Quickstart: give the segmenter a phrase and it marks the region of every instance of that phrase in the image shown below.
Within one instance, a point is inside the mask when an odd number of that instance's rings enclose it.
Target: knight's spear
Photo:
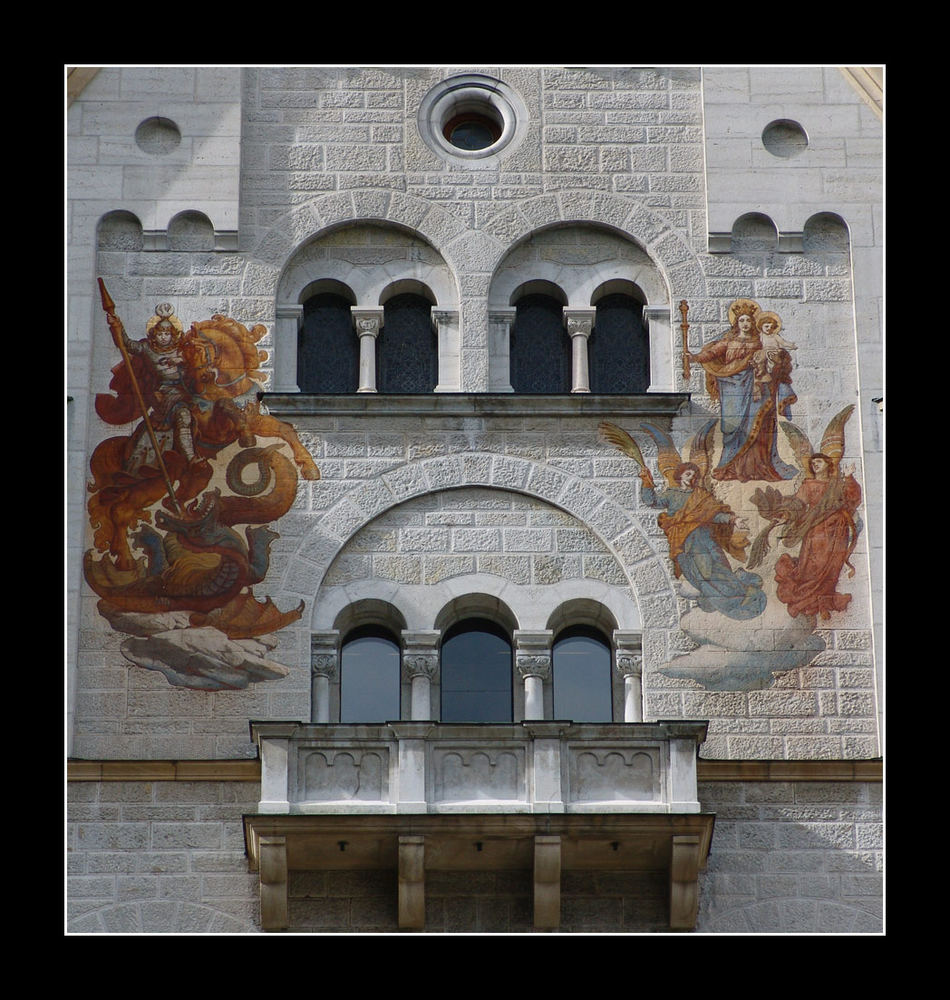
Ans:
[[[157,462],[176,512],[181,517],[182,511],[175,495],[173,485],[163,460],[157,437],[150,421],[146,404],[135,374],[123,337],[119,334],[113,333],[113,338],[119,349],[126,367],[135,397],[142,415],[145,427],[156,456]],[[109,317],[121,324],[115,311],[115,304],[105,287],[103,280],[98,278],[103,309]]]
[[[688,382],[691,376],[687,336],[689,325],[686,319],[688,308],[686,300],[681,300],[679,307],[682,318],[681,326],[683,349],[683,379]]]

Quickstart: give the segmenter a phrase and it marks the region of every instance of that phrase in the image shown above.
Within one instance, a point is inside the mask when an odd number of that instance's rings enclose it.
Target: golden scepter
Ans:
[[[117,334],[110,325],[110,330],[123,358],[138,405],[143,418],[145,427],[155,453],[157,462],[176,512],[181,517],[182,511],[174,493],[173,485],[163,460],[157,437],[149,419],[146,405],[121,333]],[[122,327],[121,321],[115,311],[115,304],[105,287],[103,280],[98,278],[103,309],[109,317],[115,320]]]
[[[682,335],[683,357],[683,378],[688,382],[691,376],[687,336],[689,325],[686,319],[688,308],[686,300],[681,300],[679,307],[682,318],[681,327]]]

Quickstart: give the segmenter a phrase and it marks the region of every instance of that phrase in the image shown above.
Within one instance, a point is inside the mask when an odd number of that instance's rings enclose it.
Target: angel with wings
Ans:
[[[631,435],[615,425],[603,421],[599,427],[601,438],[635,460],[640,467],[639,476],[643,485],[641,497],[648,505],[664,509],[658,518],[658,524],[667,537],[675,578],[683,578],[695,589],[700,609],[708,613],[719,613],[736,620],[752,619],[764,611],[767,599],[762,587],[761,577],[740,567],[733,569],[729,556],[742,564],[749,538],[736,528],[736,516],[730,507],[716,498],[712,491],[710,479],[713,420],[691,442],[688,461],[684,461],[668,435],[650,424],[642,424],[658,446],[658,468],[668,483],[666,488],[658,490],[638,446]]]
[[[799,555],[782,554],[774,566],[777,594],[793,618],[802,615],[816,615],[826,621],[832,612],[845,611],[852,595],[838,593],[836,588],[843,569],[847,564],[850,578],[856,572],[849,560],[854,549],[859,531],[853,516],[861,500],[861,490],[850,469],[843,474],[839,467],[844,450],[844,427],[855,406],[851,404],[838,413],[827,425],[819,451],[815,450],[805,434],[791,423],[782,424],[806,477],[794,496],[787,496],[770,487],[756,490],[751,499],[769,525],[754,541],[749,565],[757,565],[768,550],[768,535],[777,524],[785,525],[781,537],[786,548],[800,545]]]

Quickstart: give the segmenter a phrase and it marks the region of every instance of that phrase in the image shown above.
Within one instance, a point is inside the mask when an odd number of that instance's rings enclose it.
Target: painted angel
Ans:
[[[771,523],[755,540],[750,558],[750,566],[758,565],[769,548],[769,534],[776,525],[783,524],[782,543],[790,549],[800,545],[798,556],[782,553],[775,566],[776,592],[791,616],[816,615],[826,621],[832,612],[845,611],[852,595],[838,593],[836,588],[843,568],[847,565],[850,578],[856,573],[850,561],[859,531],[853,516],[861,500],[861,490],[850,469],[843,475],[839,467],[844,450],[844,427],[854,409],[852,403],[838,413],[827,425],[819,450],[815,450],[805,434],[793,424],[782,424],[806,477],[794,496],[787,496],[772,488],[757,489],[751,498],[762,516]]]
[[[699,608],[708,613],[719,613],[736,620],[752,619],[762,613],[767,603],[761,577],[740,567],[733,569],[728,557],[745,562],[748,537],[737,529],[735,513],[713,495],[710,479],[712,434],[716,425],[713,420],[691,442],[688,461],[684,462],[669,436],[649,424],[642,425],[657,444],[658,466],[667,483],[666,488],[658,490],[637,444],[629,434],[613,424],[603,422],[599,427],[601,438],[635,460],[640,467],[639,476],[643,485],[641,496],[648,505],[662,508],[657,521],[667,538],[675,577],[684,579],[697,591]]]

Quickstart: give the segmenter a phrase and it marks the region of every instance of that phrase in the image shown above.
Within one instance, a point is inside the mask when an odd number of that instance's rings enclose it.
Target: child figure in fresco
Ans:
[[[780,334],[782,323],[780,317],[774,312],[764,311],[757,314],[755,321],[762,347],[753,355],[751,364],[754,374],[753,399],[760,400],[769,393],[772,382],[786,380],[790,383],[791,361],[790,351],[797,350],[797,345],[786,340]]]

